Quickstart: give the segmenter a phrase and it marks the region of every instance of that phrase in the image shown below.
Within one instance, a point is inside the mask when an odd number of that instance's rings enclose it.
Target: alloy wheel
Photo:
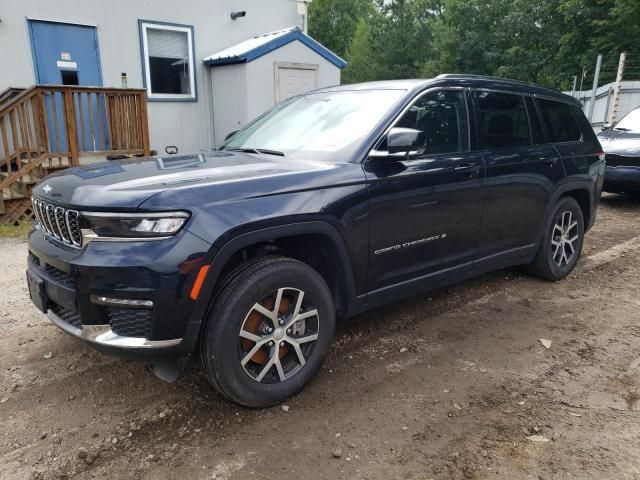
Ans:
[[[576,254],[576,243],[579,238],[578,220],[576,220],[572,211],[568,210],[558,216],[552,232],[551,239],[552,257],[554,262],[559,268],[569,264],[573,259]]]
[[[254,304],[246,315],[239,333],[239,351],[240,363],[246,374],[254,380],[261,383],[278,383],[289,379],[301,370],[311,355],[319,334],[319,314],[317,308],[307,302],[305,294],[302,290],[287,287],[278,289]]]

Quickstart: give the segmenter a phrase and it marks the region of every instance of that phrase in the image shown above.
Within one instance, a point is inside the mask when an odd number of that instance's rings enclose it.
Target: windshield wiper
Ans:
[[[631,131],[631,129],[622,127],[615,127],[612,129],[616,130],[623,131]]]
[[[233,151],[247,153],[262,154],[275,155],[284,157],[285,155],[284,153],[279,151],[267,149],[262,149],[247,147],[242,148],[229,148],[224,150]]]

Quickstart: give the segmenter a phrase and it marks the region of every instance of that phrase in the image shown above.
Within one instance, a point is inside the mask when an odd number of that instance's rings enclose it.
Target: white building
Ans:
[[[150,139],[151,148],[162,152],[167,145],[175,145],[183,152],[209,148],[221,142],[228,131],[237,128],[287,96],[310,89],[339,83],[343,61],[305,35],[300,29],[306,25],[305,3],[294,0],[192,0],[181,2],[162,0],[62,0],[52,1],[30,0],[0,0],[0,93],[10,87],[25,88],[35,84],[59,84],[147,89]]]

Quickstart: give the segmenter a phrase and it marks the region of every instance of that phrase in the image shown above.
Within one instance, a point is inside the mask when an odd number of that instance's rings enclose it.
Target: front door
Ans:
[[[426,137],[426,151],[420,155],[401,158],[381,155],[386,149],[385,139],[381,141],[364,165],[368,181],[370,200],[370,241],[368,287],[370,293],[383,295],[400,290],[407,291],[443,277],[447,277],[470,270],[475,253],[482,210],[481,195],[483,167],[481,154],[469,152],[469,129],[466,91],[459,89],[427,91],[404,112],[395,126],[423,130]]]
[[[36,20],[29,20],[29,27],[36,80],[37,84],[83,86],[102,86],[102,78],[96,27]],[[47,109],[52,151],[68,150],[67,140],[62,128],[64,124],[62,97],[58,94],[47,98]],[[98,125],[98,108],[96,96],[84,96],[83,106],[77,105],[77,122],[82,121],[86,132],[91,131],[91,125]],[[81,150],[103,150],[105,145],[93,145],[94,139],[105,141],[106,135],[86,135],[80,146]],[[57,126],[60,145],[55,145],[56,139],[53,133]],[[92,108],[87,104],[92,101]],[[82,116],[79,115],[82,107]]]

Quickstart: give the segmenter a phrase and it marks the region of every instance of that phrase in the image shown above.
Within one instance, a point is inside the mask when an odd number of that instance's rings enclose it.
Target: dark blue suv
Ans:
[[[230,136],[218,150],[200,154],[123,160],[70,169],[46,179],[32,191],[37,224],[29,239],[28,284],[33,301],[59,328],[105,352],[148,361],[161,378],[176,380],[188,358],[197,352],[210,382],[228,399],[252,407],[270,406],[299,391],[318,369],[332,339],[336,318],[345,318],[386,303],[496,269],[523,264],[533,273],[550,281],[564,278],[579,260],[584,232],[594,224],[605,165],[600,145],[576,101],[555,91],[513,81],[464,75],[444,75],[434,79],[381,82],[328,88],[287,100]]]

